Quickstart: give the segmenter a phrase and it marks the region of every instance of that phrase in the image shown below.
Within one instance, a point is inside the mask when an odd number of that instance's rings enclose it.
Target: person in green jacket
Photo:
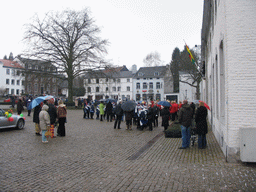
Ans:
[[[104,106],[103,102],[102,100],[99,106],[100,112],[100,121],[103,121],[104,111],[105,104]]]

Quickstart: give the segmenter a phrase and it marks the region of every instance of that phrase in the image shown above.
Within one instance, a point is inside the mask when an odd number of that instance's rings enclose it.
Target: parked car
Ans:
[[[25,120],[22,116],[18,115],[11,114],[13,115],[11,116],[13,119],[11,122],[6,115],[4,110],[2,109],[0,109],[0,129],[5,128],[12,128],[23,129],[25,125]]]
[[[11,102],[11,98],[8,98],[3,101],[8,103]],[[15,103],[17,104],[18,103],[18,99],[15,99]]]

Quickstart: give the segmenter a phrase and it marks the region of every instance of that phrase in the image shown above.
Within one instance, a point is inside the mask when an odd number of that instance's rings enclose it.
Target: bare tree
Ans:
[[[194,52],[193,50],[190,50],[196,62],[191,62],[189,58],[187,49],[184,46],[184,50],[181,52],[180,59],[180,67],[179,65],[180,71],[184,71],[188,73],[185,80],[183,81],[180,80],[180,82],[185,83],[191,86],[196,88],[196,97],[199,101],[200,97],[200,83],[202,80],[202,75],[200,70],[198,66],[197,65],[198,57]]]
[[[69,102],[73,102],[73,80],[77,77],[85,73],[86,71],[98,68],[102,68],[108,63],[102,58],[107,52],[106,47],[108,44],[108,40],[103,40],[99,37],[100,29],[95,25],[95,21],[90,17],[88,9],[84,9],[80,11],[66,10],[62,12],[50,12],[46,14],[43,20],[40,20],[36,14],[34,20],[31,24],[26,25],[27,29],[25,33],[24,41],[29,45],[27,50],[25,51],[25,55],[34,58],[46,61],[49,61],[57,67],[58,67],[58,72],[67,76],[69,93],[68,98]]]
[[[145,66],[149,67],[156,66],[160,66],[164,63],[162,62],[160,57],[161,57],[159,53],[155,51],[156,52],[152,52],[146,56],[143,60],[143,61],[145,65]]]

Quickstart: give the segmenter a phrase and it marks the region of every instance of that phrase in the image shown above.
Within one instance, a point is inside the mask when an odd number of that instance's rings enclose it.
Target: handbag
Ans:
[[[45,133],[45,137],[47,137],[51,136],[51,133],[48,129]]]

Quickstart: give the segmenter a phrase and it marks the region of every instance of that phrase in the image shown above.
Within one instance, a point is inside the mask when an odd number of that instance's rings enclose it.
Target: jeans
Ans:
[[[204,134],[200,135],[198,135],[198,148],[205,148],[206,146],[206,135]]]
[[[47,137],[46,139],[45,134],[47,131],[48,130],[42,130],[42,141],[47,141]]]
[[[182,141],[182,147],[187,148],[190,146],[190,139],[191,135],[190,131],[190,127],[186,127],[182,125],[181,126]]]

